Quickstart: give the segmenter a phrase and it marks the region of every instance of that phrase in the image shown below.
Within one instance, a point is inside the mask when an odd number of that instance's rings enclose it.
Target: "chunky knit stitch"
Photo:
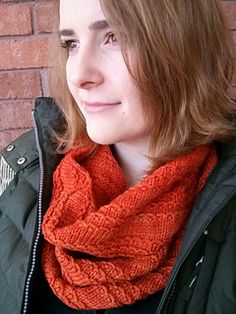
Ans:
[[[78,309],[96,309],[111,308],[133,303],[138,299],[142,299],[164,288],[180,247],[187,217],[198,194],[203,187],[208,176],[216,163],[216,155],[214,147],[210,145],[204,145],[196,148],[188,154],[178,158],[157,169],[136,185],[127,189],[124,176],[108,146],[99,146],[95,154],[88,157],[88,149],[76,147],[65,156],[54,174],[54,185],[51,203],[43,222],[43,232],[45,239],[42,262],[45,275],[48,282],[55,294],[70,307]]]

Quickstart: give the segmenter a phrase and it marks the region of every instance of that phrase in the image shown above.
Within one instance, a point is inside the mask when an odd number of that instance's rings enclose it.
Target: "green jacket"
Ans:
[[[54,151],[54,145],[51,141],[53,130],[58,130],[62,124],[60,112],[49,98],[39,98],[36,102],[36,108],[33,112],[34,129],[23,135],[0,153],[0,314],[30,314],[31,295],[37,270],[40,263],[41,249],[41,224],[43,215],[48,207],[50,199],[52,186],[52,175],[61,158]],[[219,162],[210,176],[191,213],[182,246],[158,308],[155,314],[232,314],[236,313],[236,170],[236,140],[222,145],[218,145]]]

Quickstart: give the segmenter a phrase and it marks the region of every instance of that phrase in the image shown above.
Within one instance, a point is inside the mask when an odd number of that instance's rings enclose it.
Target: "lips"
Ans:
[[[84,106],[84,108],[85,112],[90,113],[96,113],[112,109],[118,105],[122,103],[120,102],[109,103],[97,102],[83,102]]]

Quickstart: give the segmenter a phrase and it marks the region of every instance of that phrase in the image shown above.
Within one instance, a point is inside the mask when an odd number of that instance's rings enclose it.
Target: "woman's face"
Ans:
[[[114,144],[124,142],[131,142],[139,140],[147,141],[148,135],[148,124],[144,116],[140,99],[139,93],[129,73],[123,58],[119,45],[106,20],[100,6],[99,0],[60,0],[60,30],[62,45],[68,49],[69,55],[66,68],[67,80],[70,91],[77,103],[86,121],[87,131],[89,136],[94,142],[102,144]]]

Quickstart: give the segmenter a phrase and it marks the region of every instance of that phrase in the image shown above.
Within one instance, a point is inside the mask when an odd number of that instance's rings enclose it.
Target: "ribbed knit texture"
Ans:
[[[214,147],[210,145],[196,147],[190,154],[178,158],[157,169],[136,185],[127,189],[124,174],[107,146],[99,146],[95,154],[88,157],[88,149],[76,147],[65,156],[54,174],[54,185],[51,203],[43,221],[43,232],[45,239],[42,262],[43,269],[47,280],[53,291],[64,303],[73,308],[80,309],[106,309],[133,303],[138,299],[142,299],[164,288],[180,247],[186,220],[196,197],[204,185],[207,177],[215,165],[217,160]]]

